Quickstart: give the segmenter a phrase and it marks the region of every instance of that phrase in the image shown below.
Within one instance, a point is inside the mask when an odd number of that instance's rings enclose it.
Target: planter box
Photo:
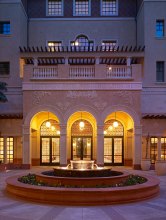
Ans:
[[[163,160],[158,160],[157,162],[156,160],[155,167],[156,174],[160,176],[160,175],[163,176],[161,175],[166,175],[166,160],[161,161]]]
[[[147,171],[150,170],[151,164],[151,163],[150,159],[142,159],[141,162],[141,168],[143,171]]]

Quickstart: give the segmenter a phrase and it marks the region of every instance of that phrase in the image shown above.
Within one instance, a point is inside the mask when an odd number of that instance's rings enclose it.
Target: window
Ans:
[[[161,158],[162,160],[166,160],[166,138],[161,138]]]
[[[93,45],[94,45],[93,41],[90,41],[87,36],[83,35],[79,35],[76,39],[76,40],[71,42],[71,46],[77,49],[77,47],[79,51],[86,51],[91,50],[93,49]]]
[[[4,138],[1,137],[0,140],[0,162],[1,160],[3,164],[4,162]]]
[[[150,155],[151,163],[154,164],[157,158],[157,148],[158,138],[152,137],[150,140]]]
[[[117,15],[117,6],[118,8],[117,4],[117,0],[101,0],[101,14],[102,16],[106,16]]]
[[[61,50],[62,44],[62,42],[60,41],[48,41],[48,47],[51,48],[52,52],[53,51]]]
[[[62,16],[63,14],[63,4],[62,0],[48,0],[48,15],[53,16]]]
[[[90,0],[74,0],[74,8],[73,12],[74,10],[74,15],[77,16],[89,16],[90,14]]]
[[[163,36],[164,38],[164,20],[157,20],[156,23],[156,37],[162,38]]]
[[[114,49],[115,50],[117,43],[117,41],[115,40],[112,40],[108,41],[102,41],[102,50],[105,51],[112,51]]]
[[[8,62],[0,62],[0,76],[9,75],[10,71],[10,63]]]
[[[8,21],[0,21],[0,34],[2,34],[6,35],[10,34],[10,22]]]
[[[12,137],[8,137],[10,138],[7,138],[7,163],[13,163],[14,148],[14,139]]]
[[[159,61],[157,62],[156,63],[156,81],[159,82],[164,82],[164,62],[163,61]]]

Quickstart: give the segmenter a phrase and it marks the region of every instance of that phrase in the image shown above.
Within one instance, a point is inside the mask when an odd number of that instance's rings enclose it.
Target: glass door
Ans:
[[[50,138],[41,138],[41,164],[43,164],[48,163],[46,164],[50,163]]]
[[[60,156],[59,155],[59,137],[41,137],[41,165],[51,165],[59,163]]]
[[[104,162],[105,164],[114,165],[123,165],[124,163],[123,146],[123,138],[121,137],[105,137],[104,140]]]
[[[92,156],[92,138],[90,137],[73,137],[72,140],[72,154],[71,156],[72,160],[91,160]]]

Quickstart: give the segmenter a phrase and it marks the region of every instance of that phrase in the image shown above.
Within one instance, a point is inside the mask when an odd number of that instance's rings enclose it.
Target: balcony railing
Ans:
[[[107,71],[106,76],[108,79],[131,79],[132,77],[132,72],[131,67],[127,66],[110,66],[112,67],[107,67]]]
[[[33,74],[32,78],[35,79],[54,79],[58,77],[58,68],[56,67],[35,67],[33,70]]]
[[[61,64],[63,65],[47,66],[41,66],[25,65],[24,76],[23,75],[24,81],[35,80],[81,80],[79,79],[88,80],[120,80],[127,80],[140,81],[142,80],[141,75],[141,66],[140,64],[136,64],[129,66],[121,65],[117,66],[113,65],[112,66],[96,64],[94,65],[65,65]]]
[[[90,66],[86,67],[74,66],[75,67],[70,67],[69,72],[69,78],[76,79],[90,79],[95,77],[95,67]]]

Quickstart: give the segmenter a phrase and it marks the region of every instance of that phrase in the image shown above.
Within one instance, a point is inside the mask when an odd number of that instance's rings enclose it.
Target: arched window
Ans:
[[[91,50],[94,44],[93,41],[90,41],[87,36],[83,35],[79,35],[75,40],[76,41],[71,41],[71,45],[72,47],[76,47],[80,49],[79,50],[85,51],[86,50]]]

